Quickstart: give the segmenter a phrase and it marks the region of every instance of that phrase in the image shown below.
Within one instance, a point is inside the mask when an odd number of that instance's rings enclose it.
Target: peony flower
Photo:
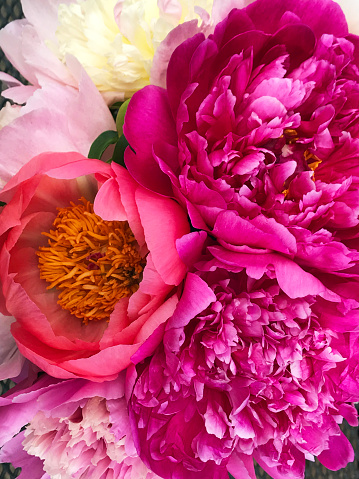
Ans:
[[[12,462],[15,466],[23,469],[19,477],[30,477],[28,470],[31,471],[31,479],[40,479],[44,477],[60,477],[64,479],[79,479],[85,477],[89,479],[104,479],[112,477],[131,479],[155,479],[157,476],[147,469],[137,455],[130,432],[126,402],[124,396],[124,377],[122,373],[114,382],[94,383],[81,379],[59,381],[45,375],[32,386],[26,389],[21,389],[0,400],[0,417],[3,426],[0,443],[3,447],[0,452],[1,462]],[[25,431],[19,431],[26,425]]]
[[[129,97],[136,91],[149,83],[152,61],[157,47],[170,31],[180,23],[201,18],[205,26],[209,21],[209,15],[213,0],[198,0],[194,1],[174,0],[167,2],[151,0],[74,0],[62,1],[22,0],[22,6],[26,19],[13,22],[4,28],[0,34],[0,45],[12,63],[32,85],[37,87],[55,81],[76,87],[76,79],[67,67],[69,56],[75,56],[83,66],[101,93],[109,103]]]
[[[25,107],[7,102],[0,112],[0,141],[2,145],[0,152],[0,186],[3,187],[20,168],[24,164],[36,155],[48,151],[75,151],[87,155],[91,145],[98,135],[105,130],[115,129],[115,124],[107,106],[87,75],[73,64],[74,71],[78,70],[79,80],[79,90],[58,85],[47,85],[35,91],[33,87],[23,85],[17,80],[4,73],[0,74],[0,78],[10,87],[2,94],[19,104],[26,102]],[[15,321],[11,317],[0,315],[0,379],[15,378],[20,374],[24,363],[24,358],[19,352],[15,341],[10,332],[11,324]],[[88,118],[89,111],[97,111],[95,116],[90,123]]]
[[[358,37],[349,36],[345,18],[338,5],[330,0],[321,2],[320,13],[312,17],[307,0],[292,2],[258,0],[242,10],[233,10],[208,38],[200,34],[186,40],[172,54],[167,73],[167,90],[150,85],[134,95],[127,111],[124,132],[131,146],[126,150],[125,161],[131,174],[144,186],[162,194],[176,197],[187,209],[194,228],[207,231],[230,249],[240,251],[243,247],[275,251],[296,259],[299,264],[337,271],[346,268],[358,257],[343,241],[353,239],[351,245],[356,251],[355,240],[359,223],[358,171],[355,160],[359,153],[358,126],[357,118],[359,91],[357,56]]]
[[[8,204],[2,208],[0,216],[1,271],[0,276],[3,294],[2,307],[5,313],[15,318],[11,331],[21,353],[50,375],[61,378],[82,377],[96,381],[111,380],[129,365],[131,356],[154,329],[171,315],[178,301],[176,287],[182,281],[186,269],[175,248],[175,240],[188,232],[187,217],[177,203],[144,190],[129,175],[125,169],[114,163],[111,166],[98,160],[90,160],[77,153],[48,153],[36,157],[26,164],[5,187],[0,194],[1,200]]]
[[[354,459],[353,448],[338,426],[344,418],[354,427],[358,424],[356,408],[350,403],[359,399],[357,368],[352,368],[359,354],[358,315],[359,307],[358,276],[352,278],[330,277],[331,288],[290,260],[274,253],[252,254],[232,252],[213,242],[207,243],[204,254],[195,260],[194,251],[200,251],[206,234],[194,233],[178,241],[181,258],[195,263],[195,273],[188,273],[181,298],[174,313],[167,323],[161,345],[153,337],[146,341],[133,359],[138,362],[133,391],[129,405],[132,430],[139,454],[148,467],[162,477],[190,478],[209,477],[224,479],[228,476],[227,470],[236,477],[254,478],[253,458],[275,479],[304,477],[305,460],[316,458],[329,469],[338,470]],[[141,362],[152,351],[152,357]]]
[[[77,151],[86,157],[93,142],[103,131],[116,129],[115,123],[107,106],[88,76],[79,65],[73,62],[71,66],[78,79],[78,90],[73,88],[57,84],[47,84],[41,88],[37,89],[22,83],[5,74],[0,75],[1,79],[10,87],[2,92],[3,96],[18,104],[1,110],[7,122],[0,131],[0,141],[2,145],[0,153],[0,185],[4,186],[18,171],[23,165],[37,155],[48,151],[59,152]],[[88,119],[90,112],[96,112],[89,123]],[[11,107],[11,116],[8,114]]]

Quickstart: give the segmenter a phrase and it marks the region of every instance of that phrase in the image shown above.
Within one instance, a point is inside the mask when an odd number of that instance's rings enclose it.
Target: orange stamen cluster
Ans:
[[[72,201],[70,207],[58,208],[59,212],[49,233],[41,233],[48,237],[48,246],[40,247],[37,253],[39,260],[40,278],[50,283],[47,289],[57,288],[60,292],[58,302],[61,307],[82,320],[86,324],[91,320],[97,320],[108,319],[116,304],[120,299],[132,295],[138,288],[145,262],[139,252],[138,244],[131,230],[127,221],[104,221],[94,213],[92,203],[81,197],[82,204],[75,205]]]
[[[313,176],[312,177],[313,181],[315,181],[314,172],[322,162],[317,156],[309,152],[309,150],[307,150],[304,152],[304,156],[308,166],[313,172]]]
[[[317,156],[309,152],[308,148],[304,153],[304,158],[307,163],[308,168],[313,171],[312,179],[315,183],[315,177],[314,172],[316,169],[322,162]],[[291,145],[296,143],[299,139],[298,132],[294,129],[285,129],[282,136],[285,136],[287,143]],[[289,188],[285,188],[282,192],[286,199],[289,194]]]

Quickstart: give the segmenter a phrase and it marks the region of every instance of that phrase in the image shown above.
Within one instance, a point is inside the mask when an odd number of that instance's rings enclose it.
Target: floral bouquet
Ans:
[[[0,460],[22,468],[21,479],[255,479],[253,459],[274,479],[304,478],[305,460],[317,460],[330,470],[338,470],[354,459],[353,448],[339,427],[344,419],[352,426],[359,425],[354,403],[359,401],[359,35],[358,0],[193,0],[21,0],[25,18],[12,22],[0,32],[0,47],[26,80],[25,84],[1,72],[7,102],[0,113],[0,202],[0,379],[12,378],[16,385],[0,399]]]

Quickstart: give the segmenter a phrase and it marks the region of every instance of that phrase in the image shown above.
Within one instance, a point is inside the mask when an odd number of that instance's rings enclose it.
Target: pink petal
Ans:
[[[336,471],[347,466],[348,462],[354,462],[354,453],[353,448],[349,441],[341,431],[339,436],[331,436],[329,439],[328,450],[323,451],[318,457],[318,460],[327,468],[331,470]]]
[[[136,191],[136,201],[144,230],[147,245],[151,253],[155,267],[166,284],[171,284],[178,285],[182,280],[186,271],[186,267],[179,257],[176,247],[176,240],[189,232],[189,228],[186,213],[174,200],[162,197],[141,188]]]

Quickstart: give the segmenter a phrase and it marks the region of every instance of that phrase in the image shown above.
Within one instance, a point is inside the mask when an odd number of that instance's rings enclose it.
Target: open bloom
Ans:
[[[27,162],[37,155],[48,151],[57,152],[64,152],[75,151],[87,156],[91,145],[94,141],[103,131],[116,129],[113,118],[106,104],[87,74],[76,62],[72,62],[71,69],[78,79],[78,89],[54,83],[47,83],[40,88],[26,85],[6,74],[0,74],[0,79],[4,81],[9,87],[1,94],[18,105],[6,106],[0,112],[0,122],[4,122],[0,131],[0,141],[2,145],[0,153],[0,184],[1,188]],[[95,112],[90,122],[88,120],[90,112]]]
[[[354,459],[353,448],[338,426],[345,417],[351,425],[357,425],[357,412],[351,402],[359,399],[358,374],[353,365],[359,356],[359,312],[358,275],[350,279],[331,277],[325,284],[290,260],[273,253],[253,255],[229,251],[213,242],[196,263],[196,274],[188,273],[182,296],[174,313],[166,325],[162,343],[156,348],[154,337],[147,340],[137,354],[139,362],[152,348],[153,356],[139,364],[130,404],[130,416],[136,445],[144,462],[161,477],[191,478],[210,477],[226,479],[228,470],[236,477],[255,478],[252,457],[275,479],[304,477],[305,460],[317,456],[320,462],[330,469],[337,470]],[[180,252],[188,259],[202,246],[203,234],[193,233],[189,239],[179,240]]]
[[[28,161],[35,156],[46,151],[76,151],[82,154],[87,155],[91,145],[98,135],[106,130],[115,130],[115,125],[112,116],[101,96],[85,72],[73,64],[74,71],[78,71],[78,89],[71,88],[54,84],[37,89],[25,85],[6,74],[0,72],[0,77],[9,87],[3,95],[12,100],[15,104],[6,103],[0,111],[0,142],[2,146],[0,153],[0,184],[1,188]],[[8,316],[0,315],[0,379],[15,378],[20,372],[24,361],[10,332],[10,327],[14,319]],[[87,121],[91,110],[97,111],[91,122]],[[27,103],[23,106],[18,105]]]
[[[85,477],[89,479],[109,479],[113,477],[131,479],[155,479],[157,476],[148,470],[137,455],[129,427],[129,422],[124,392],[124,376],[120,375],[115,381],[107,383],[94,383],[81,379],[59,381],[45,375],[31,387],[19,390],[0,400],[0,416],[3,427],[0,443],[3,447],[0,453],[0,462],[11,462],[17,467],[23,468],[20,477],[31,477],[31,479],[40,479],[44,477],[60,477],[64,479],[79,479]],[[26,429],[20,432],[25,425]]]
[[[171,315],[177,302],[176,286],[183,280],[185,268],[175,248],[175,240],[189,231],[186,215],[177,203],[144,190],[130,176],[125,169],[115,164],[111,166],[98,160],[90,160],[75,153],[64,154],[48,153],[36,157],[24,166],[0,193],[1,199],[7,203],[0,215],[1,234],[0,273],[3,295],[2,304],[3,311],[17,319],[10,329],[22,354],[51,375],[62,378],[81,377],[99,381],[115,378],[119,372],[128,366],[131,356],[154,329]]]
[[[152,0],[76,0],[62,1],[22,0],[22,6],[26,19],[13,22],[3,29],[0,35],[0,45],[12,63],[32,85],[37,86],[56,81],[69,85],[76,86],[76,79],[67,67],[68,56],[72,55],[78,59],[108,102],[113,102],[132,95],[136,91],[149,83],[152,62],[157,47],[170,31],[180,23],[202,18],[204,23],[208,23],[213,0],[186,1],[182,0],[172,0],[168,2]]]
[[[167,90],[150,85],[134,95],[127,110],[125,134],[132,148],[126,149],[126,164],[135,178],[147,187],[162,194],[177,197],[187,209],[193,226],[208,231],[231,249],[247,247],[273,250],[296,258],[299,263],[309,265],[322,261],[323,269],[338,269],[334,251],[348,249],[338,241],[356,238],[359,225],[359,172],[356,160],[359,153],[358,126],[359,94],[358,55],[358,37],[348,35],[346,20],[338,5],[330,0],[321,2],[321,11],[311,16],[307,0],[292,2],[259,0],[240,10],[233,10],[208,38],[201,33],[183,42],[172,55],[167,72]],[[333,259],[331,263],[323,261],[324,257]],[[138,129],[143,133],[139,142]],[[144,174],[150,168],[153,175]]]

